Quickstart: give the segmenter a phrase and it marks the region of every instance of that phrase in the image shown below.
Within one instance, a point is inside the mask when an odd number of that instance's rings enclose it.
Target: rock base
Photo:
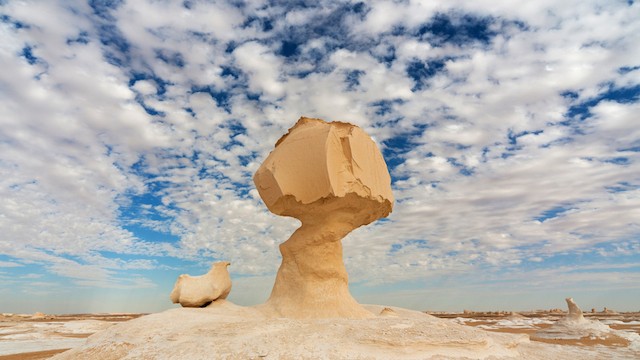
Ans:
[[[578,349],[565,350],[554,346],[530,341],[527,335],[493,333],[457,324],[419,312],[397,308],[378,306],[364,306],[368,311],[377,315],[369,319],[290,319],[269,317],[258,308],[241,307],[224,300],[213,302],[208,308],[180,308],[146,316],[114,326],[90,337],[85,345],[58,355],[54,359],[264,359],[430,359],[574,359],[590,355]],[[388,316],[391,311],[394,316]]]

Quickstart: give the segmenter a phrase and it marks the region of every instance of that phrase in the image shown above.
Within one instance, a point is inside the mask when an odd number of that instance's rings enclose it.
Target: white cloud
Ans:
[[[20,267],[24,265],[15,262],[9,261],[0,261],[0,267],[10,268],[13,267]]]
[[[418,25],[430,18],[436,11],[446,10],[442,5],[437,3],[416,1],[403,3],[399,3],[390,1],[378,1],[372,3],[372,8],[362,23],[355,26],[356,32],[361,32],[367,34],[376,34],[391,31],[394,25],[401,25],[409,27],[413,27]]]
[[[637,99],[623,103],[600,98],[609,88],[638,88],[639,25],[634,16],[639,4],[586,1],[516,3],[500,1],[489,7],[469,3],[377,2],[365,5],[369,12],[338,14],[335,3],[314,10],[288,9],[251,2],[240,8],[221,3],[194,2],[191,10],[176,2],[126,2],[102,17],[85,3],[13,2],[2,5],[9,20],[0,24],[0,68],[12,70],[0,73],[0,172],[0,253],[9,257],[0,264],[11,272],[13,264],[39,264],[52,273],[88,286],[133,288],[154,286],[152,281],[140,275],[126,280],[119,271],[144,271],[166,266],[158,255],[209,263],[211,258],[232,260],[237,275],[273,276],[279,262],[277,245],[291,234],[298,222],[268,214],[253,187],[251,177],[278,138],[302,115],[354,122],[368,131],[394,157],[396,207],[389,220],[357,230],[344,241],[346,262],[353,281],[368,286],[454,277],[481,269],[522,268],[530,262],[541,264],[558,253],[637,257],[639,247],[632,241],[640,232],[640,204],[638,160]],[[437,43],[435,34],[416,35],[438,13],[447,15],[455,27],[477,19],[484,21],[492,40]],[[406,68],[418,60],[429,71],[439,68],[416,82]],[[283,40],[297,42],[299,58],[278,55]],[[587,119],[567,118],[570,109],[591,100]],[[159,238],[148,238],[136,228],[160,231]],[[234,287],[243,302],[250,302],[251,294]],[[545,212],[561,207],[564,211],[541,221]],[[251,286],[253,279],[243,278],[241,286]],[[36,61],[24,54],[27,47]],[[30,26],[12,25],[15,20]]]
[[[234,54],[235,59],[240,68],[249,75],[249,89],[255,92],[264,93],[267,98],[275,100],[284,94],[284,85],[279,81],[281,62],[272,52],[269,48],[256,42],[248,42],[235,49]]]

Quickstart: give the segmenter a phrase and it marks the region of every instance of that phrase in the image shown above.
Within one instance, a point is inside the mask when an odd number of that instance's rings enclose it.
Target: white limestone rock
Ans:
[[[187,274],[183,274],[179,276],[169,297],[173,303],[179,303],[184,307],[203,307],[218,299],[226,299],[231,290],[231,280],[227,268],[231,262],[224,261],[213,263],[208,273],[198,276],[191,276]]]
[[[585,322],[585,319],[582,311],[573,300],[574,299],[570,297],[565,299],[567,303],[569,312],[568,313],[566,319],[570,321],[577,322]]]

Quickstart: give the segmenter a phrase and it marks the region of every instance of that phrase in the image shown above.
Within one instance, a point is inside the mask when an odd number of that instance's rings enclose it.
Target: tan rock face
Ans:
[[[279,215],[295,217],[303,223],[280,248],[283,258],[271,296],[264,308],[280,316],[302,318],[344,317],[357,318],[374,316],[357,304],[348,291],[348,277],[342,259],[342,248],[341,239],[356,228],[388,215],[392,210],[393,201],[388,170],[381,154],[373,140],[357,126],[340,122],[327,123],[322,120],[303,117],[277,142],[276,146],[255,174],[254,181],[261,196],[270,211]]]
[[[231,288],[231,280],[227,268],[231,262],[224,261],[214,263],[208,273],[200,276],[191,276],[187,274],[183,274],[179,276],[169,297],[173,303],[179,303],[184,307],[201,307],[219,299],[226,299],[230,292]]]
[[[320,199],[324,203],[327,199],[344,198],[351,194],[374,203],[363,209],[355,209],[363,217],[361,226],[391,213],[393,198],[390,185],[390,177],[384,160],[377,146],[363,130],[351,124],[339,122],[328,123],[321,120],[302,117],[276,144],[276,148],[267,158],[254,176],[254,181],[262,198],[270,211],[278,215],[291,216],[301,219],[306,216],[314,217],[318,213],[324,213],[332,210],[321,206],[315,206]]]

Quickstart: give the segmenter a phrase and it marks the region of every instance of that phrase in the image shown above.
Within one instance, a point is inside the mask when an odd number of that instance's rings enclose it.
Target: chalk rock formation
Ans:
[[[416,311],[393,308],[397,316],[380,316],[363,320],[340,319],[287,319],[266,317],[260,310],[252,307],[241,307],[220,299],[204,309],[177,308],[120,323],[90,337],[80,346],[56,356],[51,360],[87,360],[190,359],[359,359],[378,360],[455,359],[548,360],[602,359],[606,358],[629,359],[634,357],[615,356],[605,357],[594,355],[594,347],[567,347],[530,341],[527,334],[510,334],[491,332],[441,319]],[[383,306],[367,305],[366,309],[375,314],[382,313]]]
[[[231,262],[224,261],[213,263],[208,273],[200,276],[191,276],[187,274],[183,274],[179,276],[169,297],[173,303],[179,303],[184,307],[200,307],[205,306],[218,299],[226,299],[231,289],[231,280],[227,268]]]
[[[516,320],[523,319],[527,319],[529,318],[525,316],[516,312],[511,312],[508,317],[509,320]]]
[[[568,307],[569,311],[566,318],[570,321],[577,322],[584,322],[585,320],[582,310],[576,305],[572,298],[568,298],[564,299],[566,300]]]
[[[41,312],[35,312],[31,317],[31,319],[42,319],[46,318],[46,314],[45,314]]]
[[[365,132],[356,126],[341,122],[328,123],[322,120],[303,117],[281,138],[253,177],[259,193],[269,210],[278,215],[294,217],[303,223],[287,241],[281,244],[282,261],[271,295],[264,308],[278,316],[298,318],[319,318],[336,317],[363,318],[375,316],[354,301],[348,290],[348,277],[342,258],[342,245],[340,240],[354,229],[386,216],[392,211],[393,199],[387,167],[377,146]]]
[[[583,313],[579,307],[575,303],[572,298],[565,298],[569,311],[565,318],[561,319],[549,327],[538,330],[532,337],[533,338],[570,340],[589,339],[593,340],[598,339],[602,340],[612,335],[612,329],[608,326],[596,320],[592,320],[584,318]]]

